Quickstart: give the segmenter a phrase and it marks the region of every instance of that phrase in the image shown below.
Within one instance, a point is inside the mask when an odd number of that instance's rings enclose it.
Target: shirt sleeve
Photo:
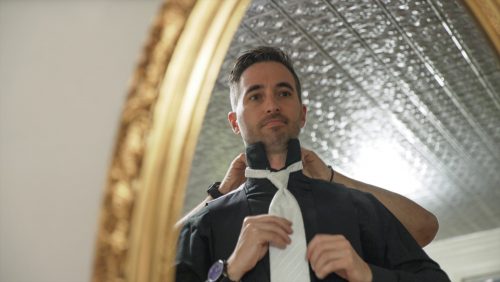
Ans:
[[[390,211],[378,201],[375,197],[370,194],[362,194],[360,195],[353,195],[361,231],[361,238],[363,254],[364,259],[369,265],[372,271],[373,277],[373,282],[389,282],[432,281],[436,282],[447,281],[451,281],[438,264],[429,257],[405,228]]]
[[[176,276],[175,281],[180,282],[199,282],[206,281],[207,274],[210,265],[208,241],[210,232],[209,227],[204,224],[205,220],[204,220],[208,215],[208,209],[203,209],[199,214],[195,215],[185,223],[180,232],[178,242],[175,264],[176,270]]]

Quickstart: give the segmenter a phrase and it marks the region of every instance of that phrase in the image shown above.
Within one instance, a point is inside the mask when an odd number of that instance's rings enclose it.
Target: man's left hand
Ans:
[[[311,265],[313,270],[318,278],[322,279],[332,273],[335,273],[341,277],[351,282],[357,282],[372,281],[372,273],[370,268],[366,262],[361,259],[357,253],[352,247],[349,241],[342,235],[317,234],[310,242],[307,249],[307,258]]]

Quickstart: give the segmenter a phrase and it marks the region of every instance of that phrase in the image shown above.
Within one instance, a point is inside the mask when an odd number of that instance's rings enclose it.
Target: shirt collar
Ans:
[[[262,169],[274,171],[276,170],[271,169],[266,153],[264,144],[261,142],[256,143],[248,145],[246,148],[246,154],[247,164],[250,168],[255,169]],[[285,164],[285,168],[294,163],[301,160],[301,152],[300,143],[298,139],[290,139],[288,143],[286,163]]]

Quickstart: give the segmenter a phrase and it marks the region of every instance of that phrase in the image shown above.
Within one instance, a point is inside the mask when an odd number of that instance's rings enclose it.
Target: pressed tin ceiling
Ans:
[[[301,145],[312,149],[336,169],[360,180],[381,186],[409,197],[436,214],[440,223],[439,239],[500,227],[500,64],[497,54],[461,1],[439,0],[360,0],[354,1],[316,0],[312,1],[286,0],[257,0],[252,2],[234,38],[224,62],[208,108],[196,151],[187,192],[185,210],[190,209],[205,197],[207,186],[222,178],[230,162],[244,148],[241,139],[232,133],[226,119],[230,108],[227,75],[236,57],[244,50],[261,45],[277,46],[287,51],[293,59],[303,86],[303,98],[308,110],[308,122],[301,135]]]

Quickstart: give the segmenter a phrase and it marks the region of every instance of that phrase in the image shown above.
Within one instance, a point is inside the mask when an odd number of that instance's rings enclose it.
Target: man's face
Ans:
[[[301,128],[305,125],[306,115],[306,108],[301,103],[295,86],[296,84],[292,74],[285,66],[279,63],[270,61],[272,62],[261,62],[254,64],[245,70],[242,74],[239,85],[239,92],[235,112],[228,113],[228,119],[235,133],[241,134],[245,144],[253,144],[257,142],[263,142],[267,150],[271,150],[286,147],[286,145],[291,138],[297,138]]]

